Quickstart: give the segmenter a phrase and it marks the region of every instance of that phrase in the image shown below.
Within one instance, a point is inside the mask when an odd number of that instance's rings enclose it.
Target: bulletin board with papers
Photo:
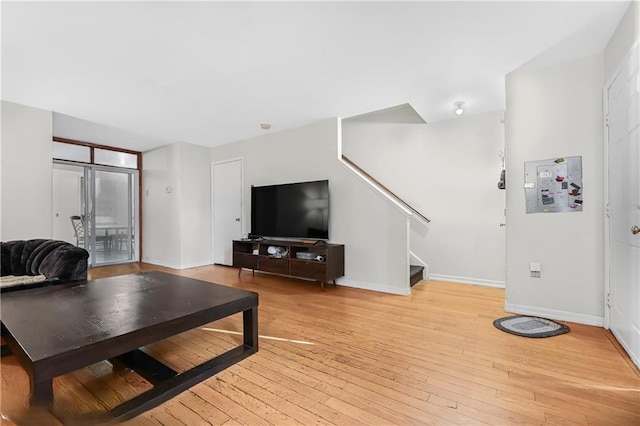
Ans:
[[[545,213],[578,212],[583,210],[582,163],[581,156],[575,156],[525,162],[525,181],[524,185],[526,202],[526,213]]]

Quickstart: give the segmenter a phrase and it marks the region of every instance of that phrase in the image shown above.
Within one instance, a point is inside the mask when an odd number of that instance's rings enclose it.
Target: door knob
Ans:
[[[235,220],[236,222],[240,222],[240,218],[238,217],[239,218],[235,218]]]
[[[637,225],[635,225],[631,227],[631,233],[635,235],[639,233],[640,233],[640,227]]]

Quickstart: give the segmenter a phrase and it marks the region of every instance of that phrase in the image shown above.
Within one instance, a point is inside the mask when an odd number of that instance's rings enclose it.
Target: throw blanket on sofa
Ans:
[[[30,282],[30,287],[39,284],[34,281],[34,276],[43,275],[47,281],[67,282],[87,279],[87,261],[89,254],[85,249],[77,247],[65,241],[42,239],[35,239],[31,240],[18,240],[1,243],[1,257],[0,276],[24,276],[24,281]],[[2,285],[3,290],[8,286]],[[16,278],[11,280],[16,283]]]
[[[30,276],[17,276],[9,275],[7,276],[0,276],[0,287],[1,289],[27,284],[43,282],[48,280],[46,276],[42,275]]]

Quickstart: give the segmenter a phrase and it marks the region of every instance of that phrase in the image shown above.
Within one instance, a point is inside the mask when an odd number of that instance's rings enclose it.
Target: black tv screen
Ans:
[[[328,180],[316,181],[264,186],[252,186],[251,191],[251,234],[256,236],[282,238],[296,238],[329,239],[329,193]]]

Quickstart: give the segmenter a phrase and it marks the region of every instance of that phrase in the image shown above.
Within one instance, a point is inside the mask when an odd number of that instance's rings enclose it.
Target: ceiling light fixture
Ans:
[[[267,123],[261,123],[260,126],[263,130],[267,130],[271,128],[271,125]]]
[[[460,101],[455,103],[454,102],[455,110],[455,114],[459,116],[463,114],[464,113],[464,109],[463,108],[464,102]]]

